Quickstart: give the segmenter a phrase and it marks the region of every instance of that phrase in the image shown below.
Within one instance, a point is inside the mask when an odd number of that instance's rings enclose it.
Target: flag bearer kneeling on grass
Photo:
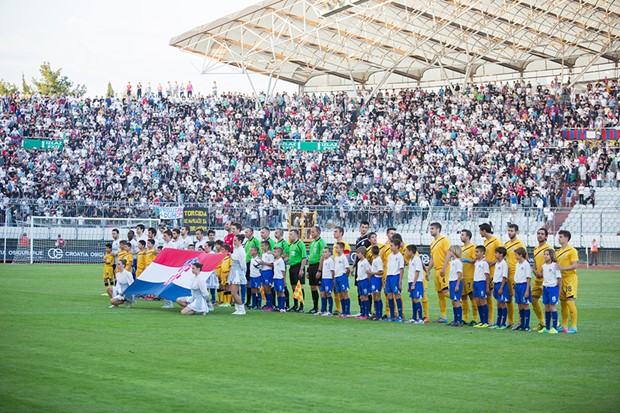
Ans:
[[[557,334],[558,321],[557,304],[559,300],[559,294],[562,284],[562,279],[561,272],[557,263],[555,252],[552,248],[548,248],[543,252],[545,262],[542,266],[543,282],[543,288],[542,297],[545,308],[545,327],[539,333]]]
[[[515,254],[517,261],[514,278],[515,284],[514,290],[515,302],[518,306],[520,319],[520,325],[512,330],[525,331],[530,331],[530,310],[529,305],[531,302],[531,281],[532,269],[527,259],[527,253],[526,249],[520,247],[515,250]]]
[[[505,247],[501,246],[495,248],[495,270],[493,278],[493,296],[496,300],[497,304],[497,323],[489,328],[494,329],[503,330],[507,328],[507,308],[506,304],[508,301],[508,266],[505,258],[507,251]]]
[[[190,286],[191,296],[183,297],[179,297],[175,302],[182,307],[181,314],[186,315],[190,315],[200,313],[206,315],[210,310],[208,303],[209,295],[209,290],[206,283],[206,278],[201,272],[203,265],[198,262],[194,262],[191,267],[192,274],[194,275]]]
[[[484,246],[480,245],[476,247],[475,253],[476,255],[476,260],[474,274],[474,297],[476,298],[480,319],[480,323],[474,326],[474,328],[489,328],[488,319],[488,308],[487,304],[488,290],[490,274],[489,265],[485,259],[485,254],[486,250]]]
[[[127,261],[123,259],[117,261],[116,267],[117,271],[116,276],[116,282],[115,286],[107,286],[107,292],[111,299],[110,302],[110,308],[115,308],[119,305],[125,303],[128,308],[130,308],[134,301],[133,297],[125,297],[123,293],[134,281],[132,273],[125,268],[127,265]]]

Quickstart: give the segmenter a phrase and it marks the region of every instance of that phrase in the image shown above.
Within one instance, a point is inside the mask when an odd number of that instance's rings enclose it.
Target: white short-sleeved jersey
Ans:
[[[532,273],[532,269],[528,261],[524,260],[523,262],[519,263],[517,261],[515,272],[514,280],[516,284],[526,283],[528,278],[531,278]]]
[[[115,240],[111,242],[112,246],[112,254],[116,256],[120,250],[120,240]]]
[[[360,281],[368,279],[369,275],[368,275],[367,271],[371,270],[371,266],[369,262],[365,259],[361,260],[357,263],[357,273],[356,280]]]
[[[558,279],[561,279],[561,272],[558,267],[557,263],[553,263],[547,264],[546,263],[542,265],[543,279],[543,287],[554,287],[558,285]]]
[[[250,262],[250,277],[253,278],[257,278],[261,276],[261,265],[258,263],[261,261],[260,257],[256,256],[258,257],[253,257]]]
[[[273,264],[275,260],[275,258],[271,252],[266,252],[262,254],[261,261],[266,262],[264,263],[269,263]],[[263,264],[262,263],[260,271],[265,271],[273,269],[273,266],[265,265],[267,264]]]
[[[404,258],[400,252],[396,254],[390,254],[388,258],[387,268],[387,272],[386,276],[400,275],[400,269],[404,269]]]
[[[284,279],[285,277],[285,271],[286,269],[284,261],[281,257],[274,261],[274,279]]]
[[[187,250],[190,244],[193,244],[193,242],[189,236],[187,236],[184,238],[180,236],[179,237],[176,242],[177,246],[176,248],[179,249],[183,250]]]
[[[409,261],[408,282],[412,282],[416,281],[422,282],[424,275],[423,268],[423,264],[419,255],[415,255],[414,258]],[[417,280],[415,278],[416,272],[419,272]]]
[[[135,238],[127,242],[131,243],[130,244],[130,252],[134,255],[136,255],[137,254],[139,250],[138,246],[138,242]]]
[[[346,274],[346,270],[348,267],[348,260],[347,258],[344,254],[339,256],[334,256],[334,276],[337,277],[342,276],[342,275]]]
[[[380,256],[378,256],[373,258],[372,265],[372,270],[374,273],[381,272],[378,274],[373,275],[375,276],[382,276],[383,270],[383,264],[382,260]]]
[[[206,246],[207,240],[203,238],[202,240],[198,241],[195,242],[195,250],[199,251],[202,247],[203,251],[204,249],[205,244]]]
[[[458,279],[458,273],[460,273],[462,279],[463,268],[463,264],[461,260],[459,259],[455,259],[450,261],[450,266],[449,281],[457,281]]]
[[[323,260],[323,265],[321,273],[323,279],[333,279],[334,277],[334,268],[335,264],[333,259],[331,256],[328,258]]]
[[[508,278],[508,267],[507,263],[505,259],[501,261],[496,263],[495,268],[494,276],[493,279],[493,283],[501,283],[503,278]]]
[[[476,261],[475,265],[474,276],[474,282],[479,281],[486,281],[486,275],[490,273],[489,266],[485,259],[480,260]]]

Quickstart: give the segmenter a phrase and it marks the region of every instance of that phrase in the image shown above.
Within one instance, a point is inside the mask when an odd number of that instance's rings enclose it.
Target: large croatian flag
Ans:
[[[166,248],[161,251],[155,259],[134,282],[125,290],[124,295],[137,295],[135,294],[153,295],[174,301],[179,297],[191,295],[190,286],[194,276],[191,270],[192,263],[199,262],[203,264],[202,272],[207,274],[215,270],[218,265],[226,256],[226,254],[208,254],[198,251],[179,250],[171,248]]]

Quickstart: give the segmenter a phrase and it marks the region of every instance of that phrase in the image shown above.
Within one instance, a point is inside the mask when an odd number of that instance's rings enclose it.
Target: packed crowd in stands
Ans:
[[[115,200],[130,206],[171,202],[231,206],[274,208],[285,205],[391,206],[397,211],[409,205],[423,207],[449,205],[464,208],[509,205],[560,207],[578,200],[589,187],[620,186],[619,157],[615,143],[562,140],[561,128],[582,127],[598,129],[618,126],[620,115],[618,80],[608,80],[571,89],[556,80],[546,86],[522,83],[474,85],[454,90],[448,88],[433,92],[420,89],[382,91],[364,104],[369,92],[360,91],[356,98],[340,91],[326,94],[281,94],[254,97],[235,93],[218,93],[215,86],[208,96],[193,92],[193,86],[139,87],[140,95],[129,84],[123,96],[102,98],[0,96],[0,204],[7,205],[9,199],[26,198],[36,200],[34,214],[50,214],[50,200],[77,200],[92,205]],[[338,140],[339,150],[323,152],[280,151],[281,140]],[[22,138],[39,137],[65,140],[63,151],[29,151],[21,148]],[[118,215],[128,212],[118,207]]]

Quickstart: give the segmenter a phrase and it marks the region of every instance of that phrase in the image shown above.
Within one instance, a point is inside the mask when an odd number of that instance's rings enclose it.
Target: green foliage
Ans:
[[[22,93],[26,96],[31,96],[32,94],[32,88],[28,84],[26,81],[24,74],[22,74]]]
[[[161,310],[162,302],[140,301],[132,308],[108,309],[109,299],[103,296],[102,265],[29,265],[9,264],[2,266],[0,280],[0,412],[105,412],[115,409],[134,413],[167,411],[330,412],[404,412],[475,411],[542,412],[565,411],[596,412],[617,411],[620,400],[620,353],[617,346],[620,341],[618,294],[620,282],[617,271],[579,270],[579,333],[572,336],[450,327],[440,324],[415,325],[320,317],[296,313],[286,314],[249,311],[246,316],[231,316],[232,308],[218,308],[206,316],[181,316],[179,309]],[[432,291],[429,295],[431,318],[437,317],[437,296]],[[405,299],[406,316],[411,314],[411,305]],[[356,296],[352,294],[353,311],[357,310]],[[306,300],[311,301],[308,285]],[[532,326],[537,320],[532,312]]]
[[[115,93],[112,87],[111,82],[108,82],[106,96],[109,97],[114,97]]]
[[[0,96],[8,96],[13,94],[17,92],[18,90],[17,86],[13,83],[8,82],[3,80],[4,79],[0,79]]]
[[[51,67],[49,62],[44,62],[40,67],[40,74],[41,76],[39,80],[33,78],[33,82],[38,92],[43,95],[52,96],[58,96],[62,94],[67,95],[83,96],[86,92],[86,86],[78,84],[74,86],[74,82],[70,80],[67,76],[62,75],[62,69],[53,70]]]

